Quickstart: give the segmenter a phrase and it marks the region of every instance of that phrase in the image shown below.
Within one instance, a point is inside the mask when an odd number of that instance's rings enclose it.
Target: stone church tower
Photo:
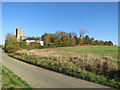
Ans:
[[[16,37],[18,42],[22,41],[23,39],[23,29],[17,28],[16,31]]]

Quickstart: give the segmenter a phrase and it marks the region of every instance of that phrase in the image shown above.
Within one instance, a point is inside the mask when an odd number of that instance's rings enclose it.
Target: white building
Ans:
[[[26,40],[27,45],[28,44],[34,42],[35,42],[37,41],[35,40]],[[37,42],[41,44],[42,47],[44,45],[44,41],[40,41],[38,40]]]

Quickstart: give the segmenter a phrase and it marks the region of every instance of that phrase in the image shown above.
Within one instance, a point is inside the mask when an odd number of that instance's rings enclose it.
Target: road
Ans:
[[[35,88],[107,88],[109,87],[97,84],[87,81],[68,76],[52,71],[39,67],[32,65],[26,63],[15,59],[8,56],[3,52],[2,53],[2,64],[17,75],[27,82],[29,83],[27,84],[29,84]]]

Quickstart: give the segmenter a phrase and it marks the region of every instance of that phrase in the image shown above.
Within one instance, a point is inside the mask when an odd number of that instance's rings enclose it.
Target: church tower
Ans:
[[[16,37],[18,42],[22,41],[23,37],[23,29],[17,28],[16,31]]]

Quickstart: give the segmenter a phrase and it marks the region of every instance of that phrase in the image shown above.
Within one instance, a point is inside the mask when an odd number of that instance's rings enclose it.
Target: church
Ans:
[[[41,41],[41,37],[37,38],[34,38],[34,39],[30,37],[23,37],[23,29],[17,28],[16,31],[16,37],[18,42],[26,42],[28,44],[34,42],[38,41],[36,42],[41,44],[42,47],[44,45],[44,41]]]

